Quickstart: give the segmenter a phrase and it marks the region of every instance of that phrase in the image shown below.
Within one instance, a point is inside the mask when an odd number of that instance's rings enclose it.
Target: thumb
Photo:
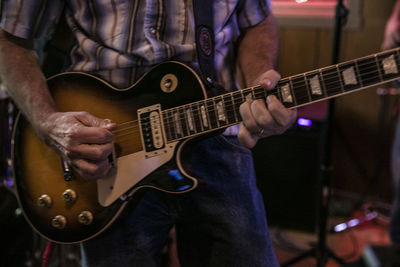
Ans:
[[[113,130],[116,126],[116,124],[111,122],[111,120],[107,119],[102,119],[98,118],[87,112],[79,112],[75,114],[75,118],[83,124],[88,127],[100,127],[109,130]]]
[[[115,124],[117,123],[113,123],[110,119],[103,119],[100,125],[100,127],[101,127],[110,131],[115,130],[117,125]]]

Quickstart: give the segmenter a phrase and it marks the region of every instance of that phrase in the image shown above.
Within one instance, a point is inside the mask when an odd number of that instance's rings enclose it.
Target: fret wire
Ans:
[[[181,114],[182,113],[184,114],[180,116],[183,117],[183,124],[185,125],[184,128],[185,130],[186,128],[186,134],[183,135],[187,136],[190,135],[189,125],[187,116],[186,111],[186,105],[184,105],[181,110]]]
[[[208,120],[205,104],[205,100],[204,100],[202,101],[201,101],[197,103],[199,115],[200,121],[201,126],[203,131],[206,131],[207,129],[205,125],[204,119],[203,117],[202,106],[203,108],[205,113],[205,117],[207,118],[205,118],[208,122],[209,118]]]
[[[304,80],[306,87],[308,95],[309,102],[310,101],[312,101],[310,88],[308,84],[308,81],[306,77],[306,75],[304,72],[303,76],[304,74]]]
[[[228,115],[228,108],[230,109],[230,107],[228,107],[226,102],[224,96],[225,95],[221,95],[222,111],[225,117],[225,124],[229,124],[230,122],[230,111]]]
[[[254,87],[250,87],[250,91],[252,96],[252,99],[255,100],[256,98],[254,92]]]
[[[381,72],[380,69],[378,60],[377,55],[378,54],[374,54],[374,57],[375,61],[378,71],[379,76],[381,81],[383,81],[383,77]]]
[[[376,63],[374,62],[367,62],[367,64],[359,65],[360,67],[364,66],[375,67],[376,65]],[[326,66],[328,67],[321,68],[320,71],[325,70],[327,70],[331,69],[333,69],[331,68],[335,66]],[[351,62],[349,61],[350,62],[345,62],[340,64],[340,66],[347,63],[347,64]],[[327,74],[326,72],[325,76],[329,76],[328,72]],[[396,50],[397,53],[400,53],[398,52],[400,51]],[[329,78],[333,78],[331,77],[326,77]],[[334,72],[329,73],[331,74]],[[361,59],[366,59],[364,58],[363,58]],[[355,60],[354,60],[352,61],[357,61]],[[335,72],[337,72],[336,69]],[[294,83],[293,85],[295,85]],[[335,74],[336,76],[336,73]]]
[[[202,126],[198,102],[192,104],[192,111],[194,123],[196,130],[197,133],[203,131],[203,127]]]
[[[278,98],[280,102],[282,102],[282,98],[280,93],[281,87],[280,89],[279,83],[277,83],[276,88],[276,97]],[[265,93],[267,94],[266,98],[268,95],[266,91]]]
[[[297,105],[297,101],[294,93],[294,89],[292,81],[292,79],[293,78],[289,77],[289,88],[291,92],[293,100],[294,100],[294,105]]]
[[[164,116],[164,112],[161,112],[164,124],[164,127],[166,135],[167,141],[171,139],[171,132],[170,132],[171,130],[168,124],[168,121],[167,112],[165,112],[165,118]]]
[[[195,105],[191,104],[189,110],[190,108],[190,113],[192,120],[192,124],[194,129],[193,132],[195,132],[197,134],[199,131],[198,122],[199,124],[198,118],[196,118],[195,109],[194,111],[194,106]]]
[[[200,107],[200,103],[196,103],[197,107],[198,115],[200,123],[201,131],[204,131],[205,130],[203,124],[201,111]]]
[[[183,128],[184,135],[186,136],[190,135],[189,125],[188,120],[186,114],[186,110],[185,106],[183,106],[180,112],[181,112],[181,123],[183,119],[183,125],[185,125],[181,128]],[[182,114],[183,112],[183,116]]]
[[[218,126],[219,127],[226,125],[227,123],[222,120],[219,119],[221,110],[217,108],[219,107],[219,103],[221,103],[222,107],[222,116],[225,116],[225,119],[227,119],[227,115],[224,109],[225,109],[224,103],[222,99],[222,96],[217,96],[214,101],[215,103],[216,111]]]
[[[234,101],[233,94],[234,93],[229,93],[232,103],[232,108],[233,106],[232,111],[233,109],[234,118],[235,122],[238,122],[239,121],[236,112],[237,114],[237,112]]]
[[[345,92],[344,87],[343,81],[340,70],[339,69],[339,64],[336,64],[336,68],[338,73],[339,81],[341,88],[342,92]]]
[[[307,91],[306,82],[303,75],[299,74],[301,75],[292,76],[291,78],[293,91],[296,102],[296,104],[303,104],[309,102],[309,96]],[[293,84],[297,84],[296,88],[295,86],[294,88]]]
[[[210,98],[209,101],[207,101],[208,114],[210,118],[210,123],[209,121],[210,129],[212,129],[218,128],[217,116],[215,107],[213,98]],[[214,125],[215,124],[217,125]]]
[[[234,110],[233,102],[232,101],[232,97],[231,93],[229,93],[222,96],[221,97],[223,101],[223,106],[227,121],[228,124],[232,122],[236,122],[236,118]]]
[[[353,61],[355,62],[356,71],[358,75],[360,82],[361,87],[363,87],[363,83],[361,77],[358,65],[358,61],[357,60]]]
[[[257,87],[254,87],[253,92],[255,100],[256,99],[263,99],[265,94],[263,88],[259,86],[255,86]]]
[[[216,98],[214,96],[212,99],[212,102],[214,110],[216,120],[217,128],[220,128],[221,127],[219,119],[219,115],[216,100],[215,102]]]
[[[370,59],[366,57],[362,63],[356,60],[353,61],[357,73],[360,78],[359,83],[362,87],[364,87],[360,70],[360,66],[363,66],[365,71],[367,71],[362,74],[366,76],[370,74],[376,73],[376,71],[372,69],[373,65],[378,65],[378,73],[381,81],[385,81],[382,76],[381,67],[379,67],[379,63],[375,62],[371,63],[368,59]],[[334,84],[334,82],[330,82],[334,79],[332,78],[338,79],[331,74],[338,75],[333,73],[331,68],[329,66],[323,69],[319,69],[319,73],[318,77],[321,81],[323,89],[326,97],[327,90],[325,86]],[[394,55],[397,60],[399,57],[399,49],[391,52],[386,51],[380,54],[383,57]],[[291,79],[289,79],[291,87],[290,88],[293,95],[293,89],[296,88],[296,83]],[[280,87],[278,83],[276,92],[279,99],[282,100],[280,92]],[[233,94],[231,96],[233,101],[233,105],[236,106],[237,104]],[[241,90],[240,94],[242,99],[244,99],[243,93]],[[309,83],[306,82],[306,84],[309,89]],[[341,83],[340,86],[343,91],[343,86]],[[324,70],[324,75],[322,74],[322,70]],[[374,75],[372,78],[377,77],[379,77]],[[202,126],[203,128],[203,124],[199,124]],[[342,63],[340,66],[343,67]],[[398,65],[396,61],[397,67]],[[330,88],[333,89],[334,87]],[[341,76],[338,77],[341,78]]]
[[[236,115],[238,119],[237,121],[240,121],[241,119],[240,110],[240,106],[243,102],[243,95],[241,90],[239,91],[233,92],[232,95],[234,100],[234,104],[236,112]],[[237,104],[237,96],[241,97],[240,98],[240,102],[238,106]]]
[[[176,126],[173,122],[173,110],[170,111],[171,125],[171,132],[173,135],[173,139],[177,138],[177,131]]]
[[[322,82],[323,93],[326,98],[327,96],[327,91],[326,87],[322,73],[321,69],[319,69],[319,76]]]
[[[304,73],[305,77],[306,84],[310,99],[310,101],[314,101],[319,99],[323,97],[325,93],[322,87],[321,75],[319,71],[317,70],[305,74]],[[318,94],[316,90],[316,92],[313,92],[314,88],[313,87],[313,83],[312,79],[314,79],[316,78],[318,83],[317,85],[318,87],[314,89],[321,91],[321,94]]]
[[[194,133],[192,132],[197,133],[196,131],[196,127],[194,119],[193,112],[191,108],[193,106],[189,105],[185,109],[185,113],[187,117],[188,121],[189,131],[190,134]],[[190,126],[192,126],[193,129],[192,130]]]
[[[376,82],[376,78],[380,78],[379,76],[379,72],[377,72],[376,68],[375,57],[371,56],[360,60],[360,79],[362,79],[364,85],[368,85],[375,84]],[[363,62],[370,63],[372,64],[362,64]],[[382,79],[379,80],[382,81]]]
[[[209,129],[212,129],[211,122],[210,118],[209,113],[207,102],[208,101],[204,101],[204,110],[206,117],[208,121],[207,125],[209,126],[205,126]]]
[[[175,131],[173,130],[176,130],[172,127],[174,127],[173,123],[172,125],[170,121],[171,119],[171,111],[167,112],[169,113],[168,118],[169,118],[168,121],[169,127],[171,134],[171,140],[175,138],[173,137],[177,136],[175,135]]]

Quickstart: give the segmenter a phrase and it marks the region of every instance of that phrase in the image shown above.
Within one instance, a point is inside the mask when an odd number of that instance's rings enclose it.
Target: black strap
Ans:
[[[217,76],[214,64],[214,49],[215,45],[214,34],[213,11],[213,0],[193,0],[193,5],[195,21],[196,46],[200,70],[203,81],[211,92],[206,92],[209,94],[218,95],[222,93],[217,84]]]
[[[62,71],[65,63],[68,58],[68,53],[74,39],[74,35],[68,25],[65,16],[63,12],[58,23],[55,28],[51,38],[46,44],[44,48],[44,56],[42,66],[42,70],[46,77],[50,77]]]
[[[210,92],[206,92],[210,95],[218,95],[225,92],[217,82],[217,73],[215,69],[214,62],[215,41],[214,36],[213,4],[213,0],[193,0],[194,18],[195,16],[196,46],[199,65],[202,79],[208,88],[211,88]],[[238,0],[236,7],[236,12],[241,9],[245,1],[243,0]]]

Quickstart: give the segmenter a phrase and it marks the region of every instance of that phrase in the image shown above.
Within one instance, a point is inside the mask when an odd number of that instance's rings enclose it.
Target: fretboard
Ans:
[[[260,86],[256,86],[221,95],[196,102],[165,110],[162,113],[167,142],[171,142],[224,128],[242,122],[238,107],[247,99],[265,99],[269,95],[274,95],[288,108],[294,108],[349,93],[394,80],[400,77],[399,69],[400,59],[399,48],[386,51],[361,58],[281,79],[273,90],[266,90]]]

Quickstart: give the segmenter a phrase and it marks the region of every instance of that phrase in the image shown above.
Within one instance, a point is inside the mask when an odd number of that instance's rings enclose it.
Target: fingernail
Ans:
[[[273,97],[273,95],[268,95],[267,98],[267,104],[271,104],[273,100],[274,95]]]
[[[103,122],[105,127],[108,127],[113,125],[113,124],[110,119],[104,119]]]

